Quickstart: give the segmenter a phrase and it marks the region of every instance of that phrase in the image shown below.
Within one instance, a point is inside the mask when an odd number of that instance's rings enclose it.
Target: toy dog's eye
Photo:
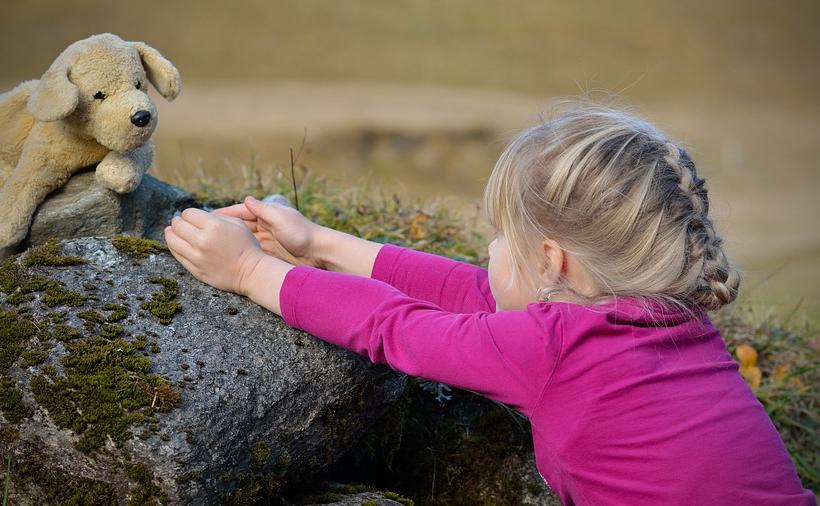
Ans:
[[[139,90],[141,87],[141,82],[137,81],[135,85],[137,90]]]
[[[107,97],[106,96],[103,92],[99,91],[95,93],[93,97],[95,99],[103,100]]]

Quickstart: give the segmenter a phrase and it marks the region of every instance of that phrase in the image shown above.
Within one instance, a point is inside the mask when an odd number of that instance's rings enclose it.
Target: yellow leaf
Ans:
[[[740,362],[741,368],[747,368],[754,367],[757,362],[757,353],[755,349],[751,346],[746,344],[740,344],[736,349],[735,353],[739,362]]]
[[[740,372],[746,381],[752,388],[752,389],[756,389],[760,386],[762,378],[762,372],[758,367],[754,366],[748,367],[741,367]]]
[[[776,365],[773,376],[775,385],[779,386],[783,384],[786,376],[790,368],[790,364],[786,363],[782,364]]]
[[[417,212],[411,223],[409,233],[410,238],[414,240],[418,240],[423,238],[428,234],[423,224],[427,221],[427,216],[421,212]]]

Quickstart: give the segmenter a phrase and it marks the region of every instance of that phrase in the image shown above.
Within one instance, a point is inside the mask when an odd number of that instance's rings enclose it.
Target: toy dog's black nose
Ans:
[[[144,110],[140,110],[133,114],[130,119],[133,124],[138,127],[143,127],[147,125],[151,120],[151,116],[150,112]]]

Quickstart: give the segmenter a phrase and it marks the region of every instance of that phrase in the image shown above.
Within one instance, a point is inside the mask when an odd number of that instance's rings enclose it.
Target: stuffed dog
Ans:
[[[134,190],[153,161],[153,146],[150,139],[157,124],[157,109],[146,93],[148,81],[169,102],[181,92],[181,80],[178,70],[156,50],[141,42],[128,42],[108,32],[72,43],[57,58],[39,80],[26,81],[0,96],[0,258],[10,255],[27,234],[34,212],[49,193],[65,184],[76,171],[96,164],[95,179],[102,185],[118,193],[127,193]]]

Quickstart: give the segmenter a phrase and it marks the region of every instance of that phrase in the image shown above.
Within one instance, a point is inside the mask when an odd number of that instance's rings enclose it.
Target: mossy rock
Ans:
[[[136,249],[118,247],[107,238],[85,238],[58,242],[0,263],[0,457],[12,456],[10,504],[154,504],[166,502],[184,504],[251,504],[305,483],[340,457],[403,391],[405,376],[289,327],[278,316],[237,295],[219,292],[190,276],[165,249],[140,242]],[[226,319],[225,307],[238,309]]]

